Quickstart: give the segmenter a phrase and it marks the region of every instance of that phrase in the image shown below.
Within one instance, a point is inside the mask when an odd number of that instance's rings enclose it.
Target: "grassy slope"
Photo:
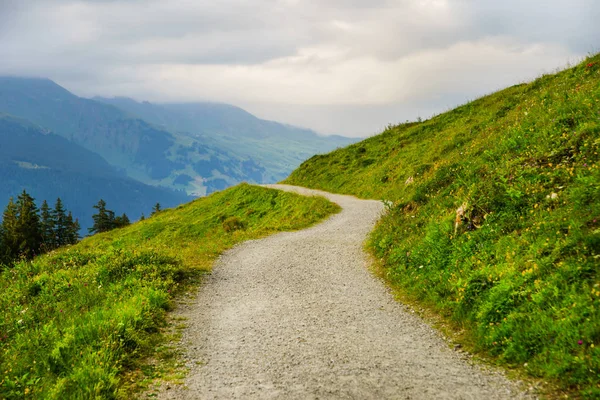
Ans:
[[[173,293],[190,278],[209,270],[216,256],[224,250],[243,240],[261,237],[273,232],[303,228],[338,210],[337,206],[321,198],[310,198],[244,184],[176,208],[163,211],[150,218],[126,228],[87,238],[77,245],[36,259],[31,263],[22,262],[0,273],[0,307],[3,313],[0,322],[0,398],[42,398],[46,399],[97,398],[107,399],[126,396],[122,389],[123,372],[135,368],[139,358],[150,351],[164,324],[165,311],[169,309]]]
[[[556,382],[566,390],[586,396],[600,396],[600,213],[600,55],[596,55],[573,68],[492,94],[421,123],[410,123],[388,128],[382,134],[324,156],[315,156],[303,164],[285,182],[334,192],[390,200],[389,214],[379,223],[369,242],[372,252],[381,259],[388,279],[409,297],[433,308],[467,330],[477,350],[483,351],[510,365],[524,365],[527,372]],[[465,202],[467,211],[456,232],[454,226],[458,208]]]

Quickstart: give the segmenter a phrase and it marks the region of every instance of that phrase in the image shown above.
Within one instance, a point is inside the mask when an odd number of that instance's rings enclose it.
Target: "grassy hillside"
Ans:
[[[323,156],[315,156],[300,166],[285,182],[335,192],[388,200],[389,212],[378,225],[370,240],[370,248],[381,261],[387,278],[407,296],[432,308],[467,331],[475,349],[494,356],[502,363],[521,366],[529,373],[555,382],[568,392],[596,398],[600,395],[600,169],[600,55],[595,55],[573,68],[492,94],[420,123],[408,123],[390,127],[380,135]]]
[[[338,210],[337,206],[321,198],[308,198],[289,193],[245,185],[236,187],[170,210],[162,211],[150,218],[125,228],[94,236],[75,246],[5,268],[0,274],[0,307],[3,313],[0,322],[0,398],[79,399],[99,398],[106,399],[127,397],[122,388],[124,372],[135,368],[140,358],[150,353],[161,334],[166,311],[170,308],[173,295],[193,277],[209,270],[216,256],[224,250],[243,240],[260,237],[276,231],[298,229],[309,225]]]

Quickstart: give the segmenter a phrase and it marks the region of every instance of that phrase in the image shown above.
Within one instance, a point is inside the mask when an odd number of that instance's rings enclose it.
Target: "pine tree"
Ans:
[[[2,245],[0,256],[0,261],[3,263],[11,263],[18,255],[18,244],[17,231],[18,211],[17,206],[12,197],[11,197],[3,213],[3,219],[0,231],[1,238],[0,241]]]
[[[16,205],[18,214],[17,225],[17,240],[19,247],[19,255],[23,255],[26,259],[30,259],[39,254],[42,242],[42,237],[40,219],[38,213],[38,209],[32,197],[25,190],[18,196]]]
[[[157,202],[154,206],[152,210],[151,215],[152,216],[161,211],[161,207],[160,203]]]
[[[69,232],[69,224],[67,220],[67,215],[61,199],[57,198],[54,209],[52,212],[52,215],[54,222],[55,243],[56,247],[60,247],[69,243],[67,239]]]
[[[126,214],[124,212],[121,217],[121,219],[124,227],[131,224],[130,220]]]
[[[41,228],[42,240],[42,251],[51,251],[57,247],[56,241],[55,228],[55,221],[46,200],[44,200],[40,209]]]
[[[114,224],[115,228],[119,228],[124,227],[130,225],[130,221],[126,214],[124,213],[123,215],[115,218],[114,220]]]
[[[0,271],[2,271],[4,262],[4,253],[6,248],[5,247],[3,241],[3,229],[1,225],[0,226]]]
[[[92,207],[96,208],[98,211],[96,215],[95,213],[92,217],[94,221],[94,225],[88,229],[90,233],[99,233],[108,231],[114,228],[114,224],[115,216],[114,212],[106,208],[106,202],[101,199],[97,204]]]
[[[67,222],[68,230],[67,228],[66,244],[76,244],[79,239],[79,235],[80,225],[77,219],[73,220],[72,212],[71,214],[70,210],[66,218]]]

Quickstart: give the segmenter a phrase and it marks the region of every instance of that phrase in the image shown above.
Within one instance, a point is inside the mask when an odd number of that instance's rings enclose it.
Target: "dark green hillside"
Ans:
[[[517,85],[477,100],[420,123],[408,123],[390,127],[380,135],[323,156],[315,156],[301,165],[285,182],[337,192],[388,200],[389,210],[372,235],[369,246],[380,261],[387,277],[407,297],[429,306],[467,331],[467,340],[475,350],[484,352],[509,365],[520,366],[531,375],[546,378],[570,393],[595,398],[600,397],[600,169],[600,54],[556,75],[546,75],[528,84]]]
[[[44,131],[36,125],[24,120],[0,114],[0,191],[0,211],[4,209],[11,196],[15,198],[24,189],[32,195],[39,205],[45,199],[52,204],[59,196],[80,221],[84,233],[92,223],[93,205],[102,197],[120,215],[124,212],[136,220],[143,213],[149,213],[156,201],[168,208],[190,200],[184,193],[147,185],[128,178],[111,166],[100,156],[62,137]]]
[[[55,170],[76,170],[82,174],[93,176],[113,177],[117,176],[124,177],[125,175],[120,173],[100,156],[62,137],[44,130],[44,129],[26,120],[0,113],[0,162],[4,164],[8,163],[19,164],[30,164],[30,168],[35,169],[35,164],[40,168],[49,168]]]
[[[298,229],[308,226],[337,211],[338,207],[322,198],[308,197],[247,185],[241,185],[169,210],[160,211],[150,218],[127,227],[87,238],[77,245],[49,253],[30,262],[22,262],[0,271],[0,308],[3,312],[0,322],[0,399],[123,399],[132,397],[125,387],[133,381],[143,381],[142,369],[152,377],[160,371],[139,362],[146,357],[158,359],[172,355],[166,347],[163,332],[166,311],[170,309],[174,295],[183,289],[190,290],[201,274],[210,270],[212,262],[224,250],[244,240],[261,237],[277,231]]]
[[[22,78],[0,77],[0,111],[25,119],[68,139],[100,155],[112,165],[125,171],[128,176],[147,184],[169,187],[197,195],[201,195],[215,190],[212,180],[225,179],[229,186],[244,180],[262,182],[263,166],[253,163],[253,168],[248,169],[245,163],[253,161],[248,157],[238,157],[218,147],[211,146],[196,138],[175,135],[110,105],[76,96],[50,80]],[[201,162],[210,164],[210,168],[199,174],[193,166]],[[184,184],[174,182],[181,174],[193,178]]]
[[[214,103],[164,104],[140,103],[128,98],[96,98],[96,100],[113,105],[129,113],[170,131],[181,133],[189,133],[191,137],[200,138],[203,142],[223,149],[242,158],[252,158],[265,167],[264,181],[275,181],[285,177],[304,160],[315,154],[320,154],[352,143],[355,139],[338,136],[321,136],[312,131],[258,118],[242,109],[231,105]]]

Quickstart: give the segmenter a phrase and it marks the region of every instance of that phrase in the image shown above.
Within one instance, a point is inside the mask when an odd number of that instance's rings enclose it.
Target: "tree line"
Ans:
[[[62,201],[58,198],[53,209],[51,209],[45,199],[40,209],[36,205],[34,199],[25,190],[18,196],[16,201],[11,197],[4,211],[2,223],[0,227],[0,263],[9,264],[21,258],[30,259],[37,255],[68,244],[75,244],[79,239],[80,226],[77,219],[73,219],[72,213],[64,208]]]
[[[90,234],[100,233],[109,231],[113,229],[120,228],[131,224],[127,215],[124,213],[120,216],[115,216],[115,212],[106,208],[106,202],[101,198],[98,203],[92,207],[98,210],[97,213],[92,216],[94,223],[92,227],[88,229]]]
[[[102,198],[97,204],[93,206],[98,212],[92,216],[94,223],[92,227],[88,229],[90,234],[100,233],[110,231],[110,230],[127,226],[131,223],[127,215],[124,213],[120,216],[115,216],[115,212],[106,208],[106,203]],[[156,203],[152,210],[151,217],[160,211],[161,211],[161,207],[160,203]],[[145,218],[144,214],[142,214],[140,220],[144,220]]]
[[[8,265],[20,259],[30,260],[37,255],[48,252],[63,246],[77,243],[80,237],[79,232],[81,228],[78,219],[73,217],[72,213],[66,210],[60,198],[56,199],[56,202],[52,210],[45,199],[39,210],[35,203],[35,199],[24,190],[15,200],[11,197],[3,213],[0,228],[0,264]],[[94,225],[88,230],[90,234],[105,232],[132,224],[125,213],[120,216],[116,216],[114,211],[108,209],[104,200],[100,199],[94,207],[97,211],[92,217]],[[160,203],[156,203],[152,210],[152,216],[161,210]],[[141,219],[145,219],[143,213]]]
[[[80,238],[80,225],[78,219],[74,219],[71,212],[65,209],[61,199],[58,197],[52,210],[45,199],[38,210],[33,198],[24,190],[15,200],[11,197],[3,213],[3,219],[0,225],[0,264],[8,265],[20,259],[30,260],[37,255],[50,251],[63,246],[77,243]],[[105,200],[101,199],[93,207],[98,211],[92,216],[94,223],[88,230],[90,234],[105,232],[130,225],[129,217],[124,213],[120,216],[116,216],[114,211],[107,209]],[[161,210],[160,204],[156,203],[150,215],[154,215]],[[142,213],[141,220],[145,218]]]

